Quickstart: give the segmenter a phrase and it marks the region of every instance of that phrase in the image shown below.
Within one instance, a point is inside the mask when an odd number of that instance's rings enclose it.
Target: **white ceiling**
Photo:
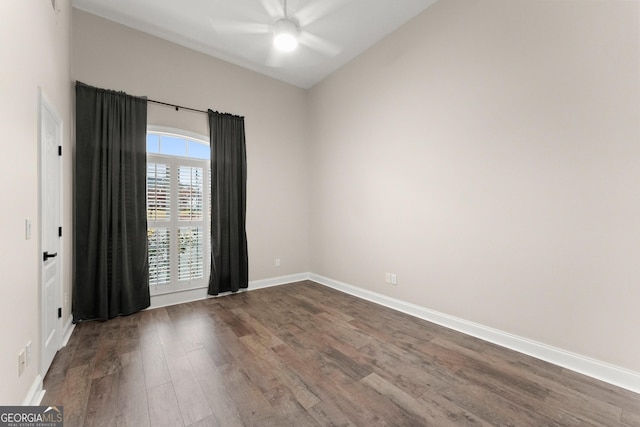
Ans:
[[[300,27],[302,44],[293,52],[287,54],[273,50],[272,43],[271,25],[284,16],[283,0],[73,0],[72,5],[77,8],[235,64],[303,88],[310,88],[417,15],[438,0],[287,0],[288,17],[297,21]]]

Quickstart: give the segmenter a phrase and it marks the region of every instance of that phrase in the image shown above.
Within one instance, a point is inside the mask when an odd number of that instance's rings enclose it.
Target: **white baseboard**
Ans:
[[[146,309],[152,309],[190,302],[205,299],[207,298],[207,287],[192,289],[178,292],[156,295],[151,295],[151,305]]]
[[[640,373],[623,368],[544,344],[472,322],[435,311],[410,303],[340,282],[335,280],[311,273],[308,278],[313,281],[349,294],[443,326],[510,349],[594,378],[626,389],[640,394]]]
[[[67,345],[70,338],[75,327],[75,324],[73,324],[73,317],[71,316],[70,315],[63,329],[63,337],[60,349],[61,348],[65,347]]]
[[[45,393],[43,389],[43,379],[41,375],[38,375],[34,381],[27,395],[22,404],[22,406],[36,406],[40,404]]]
[[[151,296],[151,306],[147,309],[151,309],[163,307],[210,298],[215,298],[216,296],[207,295],[207,287],[200,288],[165,294]],[[273,278],[250,281],[247,289],[242,289],[238,292],[244,292],[305,280],[309,279],[309,273],[301,273],[299,274],[281,276]],[[224,293],[219,296],[224,296]]]
[[[300,273],[291,275],[275,277],[276,278],[264,279],[250,282],[248,290],[252,290],[264,288],[303,281],[308,280],[310,276],[310,273]]]

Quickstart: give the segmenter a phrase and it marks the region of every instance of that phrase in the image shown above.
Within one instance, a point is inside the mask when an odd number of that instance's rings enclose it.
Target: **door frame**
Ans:
[[[46,152],[45,145],[46,141],[43,137],[43,114],[45,109],[54,119],[58,127],[57,136],[61,147],[63,140],[63,121],[43,91],[42,87],[38,87],[39,98],[38,109],[38,155],[39,159],[38,166],[38,198],[39,236],[38,249],[39,281],[39,309],[40,319],[39,364],[38,368],[40,375],[44,378],[50,366],[45,366],[44,355],[45,342],[46,338],[45,333],[45,300],[44,296],[45,278],[44,264],[42,258],[44,250],[44,218],[45,214],[44,189]],[[62,274],[64,257],[63,252],[63,238],[62,235],[59,239],[56,276],[57,284],[55,299],[57,307],[63,307],[62,300],[63,291]],[[60,160],[58,171],[58,217],[62,224],[63,200],[63,178],[62,161]],[[54,336],[56,351],[61,348],[63,332],[63,317],[58,317],[56,321],[56,332]]]

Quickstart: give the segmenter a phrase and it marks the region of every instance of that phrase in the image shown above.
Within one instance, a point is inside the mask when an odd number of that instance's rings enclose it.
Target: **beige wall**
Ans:
[[[640,368],[640,226],[640,98],[639,3],[635,1],[552,1],[442,0],[309,92],[311,165],[310,236],[311,272],[639,372]],[[397,288],[384,283],[385,271],[398,274]]]
[[[0,59],[0,130],[1,140],[0,170],[3,178],[0,182],[2,200],[0,231],[0,321],[2,328],[0,343],[0,405],[21,404],[39,375],[40,321],[39,297],[41,256],[39,246],[39,176],[38,161],[39,145],[38,128],[39,86],[63,121],[63,145],[69,149],[71,116],[70,53],[70,26],[71,8],[69,0],[58,0],[58,12],[54,11],[49,0],[5,0],[0,3]],[[65,197],[63,226],[70,230],[71,157],[64,156],[64,186],[62,190]],[[68,239],[63,239],[62,270],[65,290],[70,290],[71,248]],[[22,376],[18,378],[18,353],[29,341],[33,342],[33,361]],[[28,217],[33,221],[31,240],[25,240],[25,221]],[[70,309],[65,306],[65,321]]]
[[[145,34],[81,11],[73,10],[73,79],[96,86],[148,97],[152,99],[204,110],[211,109],[245,116],[248,167],[247,226],[249,252],[250,280],[258,280],[308,271],[308,152],[306,140],[306,91]],[[167,126],[208,135],[207,115],[148,104],[148,124]],[[281,258],[281,268],[274,267],[275,258]]]

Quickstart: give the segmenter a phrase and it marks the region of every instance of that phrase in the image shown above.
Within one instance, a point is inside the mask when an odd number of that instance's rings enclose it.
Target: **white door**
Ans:
[[[59,228],[60,224],[60,185],[61,159],[59,148],[62,143],[62,122],[41,91],[40,96],[40,227],[42,273],[41,294],[41,317],[42,321],[41,330],[41,374],[44,378],[60,345],[61,327],[58,311],[60,305],[60,277],[61,253]]]

